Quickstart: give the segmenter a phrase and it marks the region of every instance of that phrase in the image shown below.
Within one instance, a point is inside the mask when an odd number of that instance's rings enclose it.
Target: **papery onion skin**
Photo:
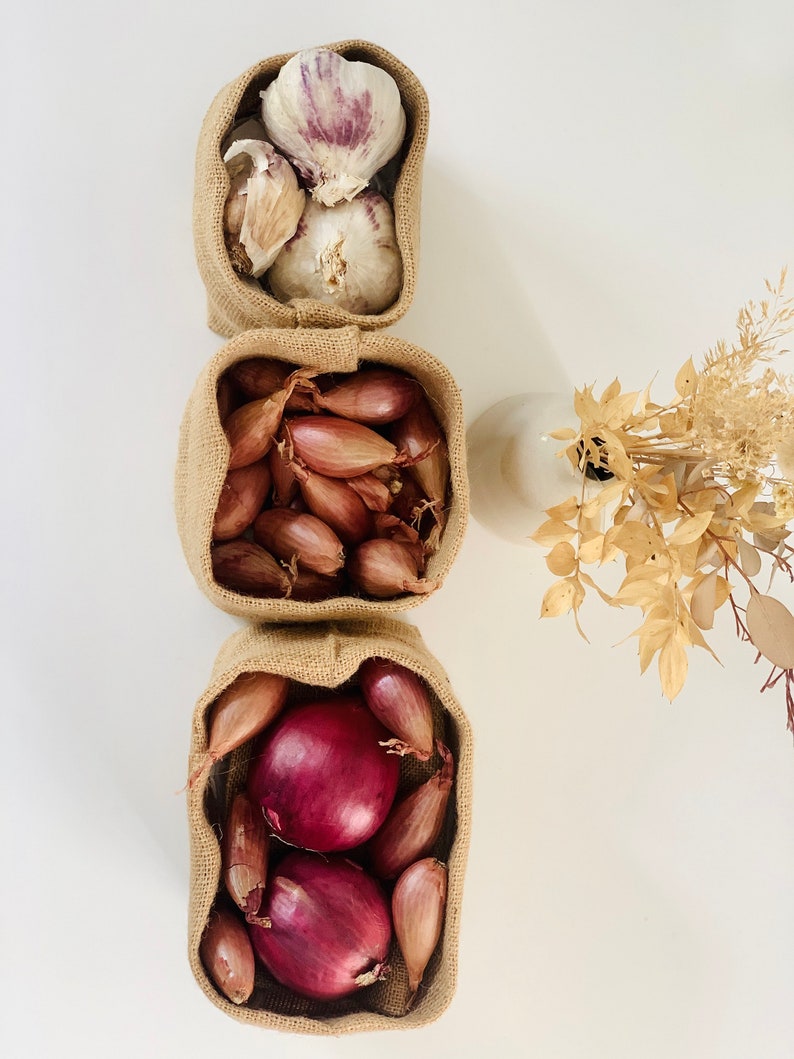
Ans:
[[[272,598],[289,596],[291,589],[291,579],[287,572],[271,554],[254,542],[240,538],[218,544],[212,548],[211,557],[214,580],[220,585],[245,595]]]
[[[255,963],[252,942],[240,916],[223,907],[212,909],[200,943],[199,952],[205,970],[218,989],[231,1001],[237,1005],[245,1003],[252,995],[255,979]]]
[[[344,564],[345,557],[342,542],[330,527],[314,515],[282,507],[263,511],[254,522],[254,540],[279,558],[288,561],[294,558],[299,566],[327,576],[333,576]]]
[[[226,822],[221,844],[222,873],[228,893],[247,918],[258,915],[266,883],[270,837],[260,808],[254,804],[245,792],[241,791],[234,797]]]
[[[271,927],[267,929],[251,924],[248,928],[256,954],[276,980],[299,995],[319,1000],[331,1000],[348,995],[384,977],[388,971],[386,963],[392,932],[389,903],[380,885],[359,866],[339,856],[325,857],[300,850],[288,854],[272,872],[261,911],[270,919]]]
[[[271,487],[272,477],[268,463],[263,460],[228,472],[227,476],[222,487],[213,523],[213,540],[229,540],[240,536],[253,522],[263,505]]]
[[[413,379],[399,372],[384,368],[375,368],[355,373],[324,393],[318,393],[315,400],[319,408],[366,425],[380,425],[389,423],[405,415],[412,406],[420,392],[419,384]]]
[[[251,357],[235,363],[225,374],[231,379],[248,401],[266,398],[283,388],[287,379],[296,368],[293,364],[267,357]],[[297,388],[287,400],[286,406],[287,410],[299,409],[309,411],[313,409],[313,402],[309,392]]]
[[[231,413],[223,425],[230,446],[229,471],[262,459],[268,452],[275,439],[288,400],[296,387],[312,378],[315,373],[312,369],[301,368],[291,373],[281,389],[267,397],[244,404]]]
[[[441,935],[447,896],[448,875],[446,865],[431,857],[413,863],[402,873],[395,886],[392,896],[392,910],[395,933],[407,968],[412,1001],[422,981],[425,970]]]
[[[433,721],[431,704],[426,685],[420,676],[405,666],[385,658],[371,657],[362,663],[358,671],[358,681],[367,704],[372,712],[396,737],[387,741],[391,753],[412,754],[422,761],[428,760],[433,752]]]
[[[414,861],[430,853],[442,830],[453,780],[453,758],[448,748],[438,741],[437,746],[445,764],[432,777],[394,805],[386,820],[369,844],[369,861],[374,874],[383,879],[394,878]]]
[[[334,478],[351,478],[398,459],[398,451],[389,441],[368,427],[340,417],[330,416],[303,416],[285,420],[286,438],[296,457],[314,471]]]
[[[263,731],[280,713],[285,705],[290,682],[282,675],[260,672],[240,674],[218,697],[208,712],[208,748],[203,761],[189,779],[190,787],[216,761]]]
[[[271,447],[267,457],[272,479],[272,505],[278,507],[289,506],[298,492],[298,482],[283,448],[281,439],[277,438],[276,444]]]
[[[385,600],[404,593],[429,594],[438,587],[438,582],[432,578],[419,577],[420,565],[417,560],[414,548],[399,542],[382,538],[373,538],[363,542],[350,553],[346,567],[350,579],[370,596]]]
[[[367,708],[361,695],[322,698],[290,709],[266,732],[256,747],[249,766],[248,793],[261,806],[273,833],[289,844],[322,852],[336,852],[351,849],[365,842],[381,826],[393,803],[399,779],[399,758],[387,754],[380,742],[391,735]]]

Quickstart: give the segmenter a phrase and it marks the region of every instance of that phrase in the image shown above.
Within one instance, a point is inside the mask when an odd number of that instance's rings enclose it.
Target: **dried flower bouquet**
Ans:
[[[584,636],[578,613],[589,587],[611,606],[635,606],[642,611],[642,623],[629,635],[636,636],[642,673],[657,654],[662,693],[671,701],[685,684],[688,667],[687,647],[702,647],[716,658],[703,633],[713,628],[715,611],[729,602],[739,640],[749,641],[772,668],[761,690],[784,683],[789,727],[794,733],[794,614],[770,592],[774,573],[781,572],[794,582],[788,524],[794,515],[794,377],[776,371],[770,364],[784,353],[779,341],[794,328],[794,299],[784,297],[785,268],[776,286],[766,282],[769,298],[743,306],[737,320],[738,339],[729,347],[722,341],[709,351],[699,371],[690,357],[675,376],[676,397],[665,406],[651,402],[649,385],[643,392],[623,392],[616,378],[597,399],[590,385],[574,393],[574,409],[580,428],[555,430],[551,436],[568,443],[559,454],[581,473],[581,492],[546,511],[548,517],[531,538],[550,550],[545,558],[549,570],[559,578],[544,593],[540,616],[553,617],[572,611],[578,632]],[[625,575],[613,595],[598,585],[587,569],[617,561],[625,564]],[[588,478],[603,482],[594,496],[584,488]],[[768,572],[769,583],[762,592],[755,581]]]

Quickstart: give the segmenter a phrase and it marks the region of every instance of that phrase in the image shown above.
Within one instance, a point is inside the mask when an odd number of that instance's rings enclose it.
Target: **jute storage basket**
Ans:
[[[201,130],[196,156],[193,216],[194,241],[199,271],[207,291],[209,328],[228,338],[248,329],[267,327],[342,327],[352,323],[364,329],[382,328],[397,322],[411,305],[415,291],[420,225],[422,167],[428,132],[429,114],[427,95],[415,75],[388,51],[363,40],[348,40],[323,46],[351,60],[366,61],[387,71],[398,84],[407,121],[406,135],[396,163],[398,169],[392,201],[395,217],[396,237],[402,259],[403,281],[397,300],[379,314],[355,314],[313,299],[295,299],[283,304],[261,287],[257,280],[243,278],[232,269],[223,236],[223,211],[230,184],[220,148],[236,121],[259,113],[260,93],[275,78],[283,64],[296,53],[282,54],[257,63],[220,91],[208,111]]]
[[[379,655],[406,666],[426,680],[433,701],[435,733],[454,754],[455,778],[444,827],[433,854],[448,866],[448,893],[443,931],[413,1006],[407,1013],[407,976],[398,946],[393,942],[389,958],[391,969],[388,978],[339,1001],[321,1002],[300,998],[275,982],[264,968],[258,967],[255,990],[247,1003],[238,1007],[223,996],[208,977],[199,955],[200,940],[221,885],[220,835],[229,802],[243,786],[252,744],[247,744],[220,761],[187,791],[191,854],[189,922],[189,957],[194,976],[204,992],[219,1008],[240,1021],[281,1030],[320,1035],[339,1035],[365,1031],[419,1027],[437,1019],[448,1006],[455,991],[463,882],[469,842],[472,789],[472,740],[469,724],[438,661],[427,650],[417,629],[398,620],[384,619],[379,621],[243,628],[231,636],[219,651],[208,686],[194,712],[188,775],[201,764],[207,749],[207,712],[216,698],[241,673],[264,671],[279,674],[299,682],[308,688],[338,688],[351,679],[364,659]],[[408,756],[402,759],[401,789],[411,788],[429,777],[440,766],[436,757],[423,764]]]
[[[211,543],[213,520],[228,467],[229,446],[218,416],[217,380],[228,367],[238,361],[259,355],[315,368],[320,372],[352,372],[364,361],[397,367],[414,377],[423,386],[447,441],[450,469],[449,508],[438,550],[428,559],[426,574],[440,586],[449,572],[463,538],[468,510],[468,486],[465,464],[465,436],[460,393],[448,369],[429,353],[400,339],[379,332],[363,333],[355,326],[335,329],[261,330],[245,332],[223,346],[204,368],[188,401],[181,426],[176,474],[175,499],[177,525],[187,562],[200,588],[216,606],[231,614],[256,622],[282,622],[372,617],[404,611],[419,604],[425,597],[414,593],[383,601],[348,595],[315,602],[250,597],[217,584],[212,574]]]

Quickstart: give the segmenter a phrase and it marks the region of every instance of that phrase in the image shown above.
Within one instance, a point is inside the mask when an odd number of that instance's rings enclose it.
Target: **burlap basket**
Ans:
[[[441,584],[448,573],[462,541],[468,512],[468,486],[465,464],[465,441],[461,395],[448,369],[429,353],[400,339],[377,332],[361,333],[355,325],[339,329],[282,331],[271,329],[245,332],[222,347],[202,371],[187,404],[180,431],[175,488],[176,523],[187,562],[200,588],[215,605],[227,612],[254,622],[270,621],[279,622],[373,617],[407,610],[419,604],[426,596],[413,594],[387,600],[343,596],[316,602],[250,597],[226,588],[214,581],[210,549],[213,520],[228,467],[229,445],[219,419],[216,393],[219,376],[234,362],[259,355],[315,367],[321,372],[350,372],[366,361],[402,368],[423,385],[448,444],[450,469],[450,496],[447,520],[438,550],[428,559],[426,575]]]
[[[371,656],[386,657],[411,669],[427,681],[433,702],[436,735],[451,749],[455,762],[455,778],[445,826],[433,854],[448,866],[448,894],[443,931],[413,1006],[406,1014],[407,976],[398,945],[393,943],[389,959],[391,970],[388,978],[336,1002],[321,1002],[300,998],[280,985],[260,966],[251,1000],[239,1007],[224,998],[208,977],[199,956],[200,940],[221,884],[220,836],[230,800],[244,785],[251,744],[247,744],[220,761],[187,792],[191,863],[189,919],[189,958],[194,975],[203,991],[219,1008],[240,1021],[281,1030],[311,1034],[339,1035],[365,1031],[419,1027],[437,1019],[449,1005],[456,987],[458,945],[465,866],[469,843],[472,788],[472,738],[469,723],[454,695],[445,672],[424,645],[417,628],[395,620],[386,619],[373,622],[342,622],[320,627],[316,625],[246,627],[233,634],[220,649],[209,684],[194,712],[188,774],[200,765],[207,748],[206,712],[220,693],[241,673],[262,671],[280,674],[302,683],[296,697],[304,700],[314,688],[337,688],[353,677],[362,661]],[[401,789],[412,788],[439,768],[438,757],[423,764],[408,756],[402,760]]]
[[[259,112],[260,92],[276,77],[281,67],[294,53],[282,54],[257,63],[219,92],[204,119],[197,148],[193,216],[194,240],[199,271],[207,291],[209,327],[226,338],[249,329],[267,327],[340,327],[353,324],[365,329],[385,328],[400,319],[411,305],[415,291],[421,208],[421,175],[429,122],[429,108],[426,93],[415,75],[389,52],[364,40],[349,40],[323,46],[352,60],[369,62],[386,70],[398,84],[407,120],[406,136],[397,162],[399,167],[393,198],[397,241],[403,264],[403,285],[396,301],[379,314],[357,314],[311,299],[295,299],[283,304],[264,290],[256,280],[240,277],[232,268],[223,238],[223,210],[230,184],[220,147],[236,120]]]

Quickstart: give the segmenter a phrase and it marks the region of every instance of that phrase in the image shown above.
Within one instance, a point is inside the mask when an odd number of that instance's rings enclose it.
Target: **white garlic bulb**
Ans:
[[[291,159],[317,202],[329,206],[352,199],[398,151],[405,136],[406,119],[396,82],[386,71],[369,63],[349,60],[328,49],[317,48],[300,51],[282,67],[276,79],[262,93],[262,116],[269,138]]]
[[[295,233],[306,201],[306,197],[289,162],[265,141],[244,139],[233,142],[223,157],[231,178],[231,186],[224,208],[224,236],[233,266],[240,273],[258,278],[268,269],[283,246]]]
[[[388,202],[374,191],[365,191],[351,200],[330,208],[309,199],[295,234],[278,255],[267,277],[275,297],[285,302],[292,298],[313,298],[327,304],[333,304],[354,313],[367,314],[381,312],[396,300],[402,283],[402,262],[396,239],[393,212]]]

